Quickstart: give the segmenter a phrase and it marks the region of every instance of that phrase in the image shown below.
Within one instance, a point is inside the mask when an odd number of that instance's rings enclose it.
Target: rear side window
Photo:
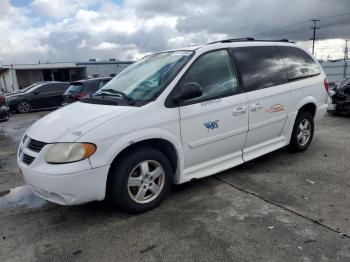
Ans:
[[[99,82],[97,81],[90,81],[86,82],[84,89],[84,92],[91,94],[91,93],[95,93],[99,88]]]
[[[220,50],[205,54],[198,58],[192,65],[180,82],[180,87],[189,82],[196,82],[200,84],[202,88],[203,93],[201,97],[200,97],[185,101],[190,103],[207,100],[213,99],[225,96],[232,95],[238,91],[238,86],[236,76],[227,50]]]
[[[32,90],[43,93],[52,91],[53,89],[53,85],[51,84],[45,84],[43,85],[42,85],[34,90],[34,89]]]
[[[102,80],[104,81],[100,81],[98,87],[98,89],[102,88],[105,84],[109,82],[109,80]]]
[[[294,80],[298,79],[312,76],[320,74],[320,67],[306,52],[299,48],[286,46],[280,46],[279,49],[286,65],[289,80]]]
[[[256,47],[246,47],[234,48],[233,51],[235,57],[239,65],[241,71],[244,84],[244,88],[248,91],[256,90],[270,87],[283,84],[288,81],[287,75],[284,63],[282,58],[278,50],[275,46],[258,46]]]

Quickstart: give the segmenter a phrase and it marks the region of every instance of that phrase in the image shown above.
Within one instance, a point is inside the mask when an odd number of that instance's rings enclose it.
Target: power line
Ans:
[[[287,25],[273,29],[267,31],[255,33],[251,35],[257,36],[261,36],[284,29],[298,25],[305,24],[309,22],[311,20],[303,20],[303,21]],[[347,13],[343,13],[326,16],[317,17],[317,19],[321,19],[324,20],[335,17],[345,16],[350,15],[350,12],[345,12]]]
[[[318,19],[311,19],[312,22],[313,20],[314,26],[310,28],[313,29],[313,38],[311,40],[313,41],[312,48],[312,53],[314,56],[314,48],[316,37],[316,30],[321,28],[316,26],[317,22],[321,21]]]

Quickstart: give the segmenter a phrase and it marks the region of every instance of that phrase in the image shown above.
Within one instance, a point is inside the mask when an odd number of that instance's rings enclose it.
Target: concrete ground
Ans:
[[[8,123],[0,123],[0,261],[204,261],[350,261],[350,117],[328,116],[316,125],[316,133],[311,147],[305,153],[291,154],[285,148],[214,176],[174,187],[168,199],[158,208],[141,215],[129,215],[110,208],[104,201],[73,207],[65,207],[46,202],[33,195],[23,183],[16,167],[15,156],[17,147],[23,133],[29,125],[47,112],[39,112],[26,115],[14,115]]]

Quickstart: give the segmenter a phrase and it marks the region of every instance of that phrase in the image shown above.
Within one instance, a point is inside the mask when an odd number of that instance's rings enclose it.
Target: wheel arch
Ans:
[[[304,105],[300,108],[299,108],[298,112],[307,112],[311,114],[313,118],[315,118],[316,112],[316,105],[313,103],[308,103]]]
[[[317,101],[315,97],[309,96],[301,100],[299,104],[298,105],[297,109],[298,113],[303,112],[307,112],[311,114],[313,118],[315,118],[317,109]]]
[[[149,130],[141,132],[143,133],[141,134],[138,132],[134,134],[129,134],[128,136],[118,140],[119,141],[110,147],[119,149],[112,153],[113,157],[110,161],[111,164],[109,169],[106,184],[107,187],[111,171],[113,167],[118,161],[122,156],[139,147],[144,146],[149,146],[154,148],[162,152],[169,160],[171,164],[173,170],[174,176],[174,183],[177,183],[183,166],[183,156],[182,147],[180,141],[177,141],[176,136],[170,133],[166,132],[162,134],[156,135],[156,131]]]

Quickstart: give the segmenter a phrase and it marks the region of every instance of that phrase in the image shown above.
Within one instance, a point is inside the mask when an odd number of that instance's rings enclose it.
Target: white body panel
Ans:
[[[243,163],[242,156],[242,150],[244,146],[248,129],[248,102],[247,95],[245,93],[210,101],[212,103],[199,103],[180,107],[180,123],[183,147],[183,151],[185,156],[184,163],[183,177],[180,181],[187,181],[193,178],[198,178],[206,175],[203,170],[216,164],[223,165],[222,161],[227,161],[227,168]],[[210,129],[202,125],[210,120],[217,121],[218,128]],[[239,108],[246,109],[241,113],[234,113]]]
[[[97,151],[88,159],[68,164],[53,165],[45,162],[45,155],[52,145],[47,143],[38,154],[21,143],[20,149],[36,159],[29,165],[24,164],[19,154],[17,160],[26,182],[32,187],[34,192],[51,201],[61,204],[69,205],[104,199],[108,174],[110,166],[119,153],[132,144],[152,138],[165,140],[171,143],[176,151],[177,165],[174,182],[179,184],[194,179],[208,176],[240,164],[289,144],[294,122],[299,109],[304,105],[310,103],[316,106],[315,120],[321,118],[327,110],[327,94],[323,85],[325,75],[323,71],[320,75],[282,85],[213,100],[209,103],[201,103],[180,107],[167,108],[164,104],[166,99],[179,80],[197,57],[208,51],[223,48],[246,46],[277,45],[293,45],[288,43],[238,42],[237,43],[213,44],[200,47],[192,47],[187,50],[196,50],[195,54],[187,64],[178,74],[156,100],[140,107],[99,105],[77,102],[49,114],[34,124],[25,134],[30,138],[48,143],[65,142],[88,142],[96,145]],[[203,124],[207,122],[219,120],[219,128],[208,130]],[[247,109],[244,113],[235,115],[234,109]]]
[[[284,134],[281,133],[288,116],[291,92],[290,91],[290,86],[288,83],[283,85],[275,86],[247,93],[249,101],[249,130],[244,150],[244,162],[264,154],[271,149],[271,151],[276,149],[275,144],[276,143],[280,144],[285,139]]]

